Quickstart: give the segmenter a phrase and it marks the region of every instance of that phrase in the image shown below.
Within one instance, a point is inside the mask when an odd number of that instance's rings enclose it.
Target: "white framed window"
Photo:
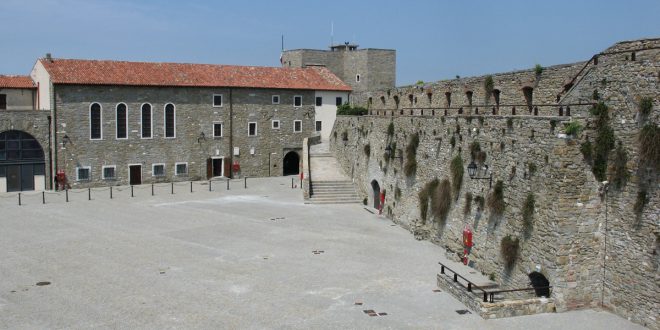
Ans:
[[[179,163],[175,163],[175,175],[178,176],[187,176],[188,174],[188,163],[186,162],[177,162]]]
[[[302,121],[300,120],[294,120],[293,124],[293,132],[302,132]]]
[[[105,180],[115,180],[116,178],[116,165],[108,165],[106,166],[102,166],[102,179]]]
[[[294,107],[302,107],[302,96],[298,95],[297,94],[294,98],[293,103]]]
[[[156,177],[160,177],[165,176],[165,164],[161,164],[152,164],[152,176]]]
[[[144,139],[151,139],[153,136],[153,123],[152,106],[148,103],[144,103],[141,107],[141,137]]]
[[[102,140],[102,108],[100,104],[95,102],[95,103],[90,104],[89,112],[89,116],[90,138],[92,140]]]
[[[272,119],[271,124],[272,129],[280,129],[280,120],[273,120]]]
[[[76,181],[90,181],[91,179],[91,167],[89,166],[84,166],[82,167],[76,167]]]
[[[257,128],[257,122],[249,122],[248,125],[248,136],[257,136],[258,133]]]
[[[360,74],[356,74],[356,82],[360,82],[361,77]]]
[[[316,132],[320,132],[322,129],[322,121],[315,121],[315,128]]]
[[[120,140],[121,139],[128,139],[127,131],[128,133],[128,109],[126,103],[118,103],[116,107],[116,139]]]
[[[164,126],[165,138],[176,138],[176,113],[175,104],[169,103],[164,106]]]
[[[322,106],[323,100],[323,98],[319,96],[318,95],[315,99],[315,105],[318,106]]]
[[[272,95],[272,104],[280,104],[280,96],[278,95]]]
[[[223,94],[213,94],[213,107],[222,107],[223,105]]]
[[[219,122],[214,122],[213,125],[213,136],[214,138],[223,136],[223,123]]]

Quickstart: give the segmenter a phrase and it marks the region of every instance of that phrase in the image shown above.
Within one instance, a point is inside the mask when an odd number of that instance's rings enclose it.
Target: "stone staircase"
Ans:
[[[354,203],[359,203],[363,202],[359,198],[352,182],[345,180],[340,181],[312,181],[311,186],[311,194],[310,199],[305,202],[312,204],[331,204]]]

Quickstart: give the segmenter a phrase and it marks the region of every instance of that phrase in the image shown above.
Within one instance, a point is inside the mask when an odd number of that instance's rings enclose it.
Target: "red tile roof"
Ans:
[[[196,64],[111,61],[107,60],[45,59],[40,59],[54,84],[107,85],[152,86],[199,87],[234,87],[345,91],[351,91],[351,88],[325,67],[289,68]]]
[[[35,89],[36,87],[32,79],[28,76],[14,76],[0,75],[0,88],[4,88],[27,89]]]

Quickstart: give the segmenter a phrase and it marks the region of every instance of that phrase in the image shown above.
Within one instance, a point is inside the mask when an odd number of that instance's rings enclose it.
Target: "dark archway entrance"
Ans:
[[[536,271],[529,274],[528,275],[532,286],[535,290],[535,295],[538,297],[549,297],[550,295],[549,282],[545,276],[541,273]]]
[[[371,183],[371,185],[373,192],[373,207],[378,210],[379,208],[380,210],[380,187],[377,181],[375,180],[374,179]]]
[[[36,188],[45,189],[45,165],[44,152],[40,144],[34,137],[27,133],[15,130],[11,130],[0,133],[0,182],[4,180],[6,192],[33,190]]]
[[[297,152],[293,151],[289,151],[285,156],[283,162],[283,175],[294,175],[299,174],[300,167],[299,162],[300,164],[300,158]]]

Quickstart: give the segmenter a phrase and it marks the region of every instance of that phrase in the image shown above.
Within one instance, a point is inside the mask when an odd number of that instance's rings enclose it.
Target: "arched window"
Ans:
[[[119,103],[116,108],[116,139],[127,139],[127,106],[123,103]]]
[[[89,118],[90,124],[90,139],[95,140],[102,139],[102,127],[101,123],[102,119],[102,111],[100,103],[92,103],[90,106]]]
[[[146,103],[141,106],[141,138],[152,138],[152,108],[150,104]]]
[[[176,138],[176,131],[175,126],[176,122],[175,111],[175,107],[172,103],[165,105],[164,123],[165,137],[168,138]]]

